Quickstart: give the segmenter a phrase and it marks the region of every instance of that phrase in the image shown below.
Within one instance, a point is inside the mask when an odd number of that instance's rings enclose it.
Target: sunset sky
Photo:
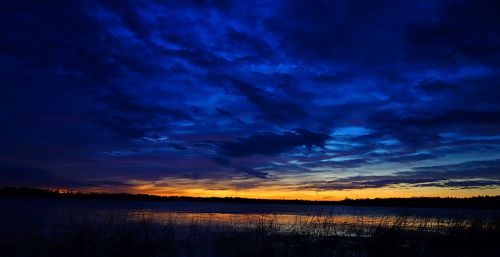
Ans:
[[[325,200],[329,199],[387,197],[500,195],[500,1],[275,1],[18,1],[0,2],[0,186],[21,186],[93,191],[142,193],[173,195]]]

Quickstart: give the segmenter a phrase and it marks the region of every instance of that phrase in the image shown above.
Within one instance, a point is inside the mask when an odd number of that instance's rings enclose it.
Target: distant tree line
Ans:
[[[322,201],[300,200],[258,199],[234,197],[200,197],[178,196],[163,196],[143,194],[113,193],[85,193],[65,190],[18,187],[0,187],[0,198],[41,198],[64,199],[80,199],[103,200],[130,201],[158,201],[173,202],[180,201],[203,202],[253,203],[266,204],[290,204],[313,205],[365,206],[376,207],[400,207],[409,208],[413,207],[422,208],[453,208],[476,209],[500,209],[500,195],[496,196],[478,196],[466,198],[440,197],[423,197],[401,198],[350,199],[346,199],[338,201]]]

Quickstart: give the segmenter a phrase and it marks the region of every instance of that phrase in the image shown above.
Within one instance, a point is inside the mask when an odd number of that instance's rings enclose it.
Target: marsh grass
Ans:
[[[63,213],[58,216],[54,225],[49,227],[35,227],[19,228],[11,233],[1,232],[0,256],[11,257],[37,256],[42,257],[107,257],[206,256],[224,257],[229,256],[281,256],[286,257],[305,256],[309,257],[320,256],[426,256],[497,256],[500,251],[500,219],[434,219],[416,218],[409,216],[387,217],[375,223],[367,218],[361,217],[349,223],[339,222],[327,215],[300,217],[286,224],[281,224],[277,218],[267,216],[257,220],[253,219],[243,224],[239,222],[220,223],[193,219],[189,222],[180,222],[176,215],[162,215],[161,218],[144,215],[87,215],[79,213]]]

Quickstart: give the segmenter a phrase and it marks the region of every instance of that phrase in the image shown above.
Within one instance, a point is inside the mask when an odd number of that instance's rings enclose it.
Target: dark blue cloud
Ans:
[[[260,171],[253,169],[245,167],[238,167],[237,170],[247,174],[253,177],[264,179],[268,178],[269,174],[265,172]]]
[[[460,63],[485,64],[498,65],[500,60],[499,44],[497,40],[498,36],[498,32],[491,28],[500,27],[500,20],[495,10],[500,7],[497,1],[486,0],[481,2],[465,1],[461,1],[454,3],[446,3],[439,7],[440,15],[439,19],[431,20],[411,25],[405,33],[409,43],[409,57],[414,59],[427,65],[460,65]]]
[[[411,184],[436,183],[435,177],[397,174],[395,170],[403,165],[415,173],[414,167],[459,163],[480,158],[500,159],[500,72],[500,23],[497,1],[366,1],[265,1],[257,3],[226,1],[116,1],[100,0],[44,3],[28,0],[0,3],[0,75],[2,83],[0,87],[0,164],[18,167],[37,167],[61,171],[55,177],[110,181],[119,176],[124,181],[156,180],[169,177],[192,177],[237,179],[242,174],[268,181],[278,177],[285,180],[299,173],[304,176],[336,176],[340,173],[355,177],[368,173],[376,177],[368,181],[336,181],[338,189],[376,187],[394,184],[402,179]],[[434,186],[470,185],[458,176]],[[480,178],[463,173],[463,178],[475,181]],[[393,170],[393,174],[385,177],[387,170]]]
[[[303,120],[307,113],[300,104],[292,100],[286,95],[281,96],[274,93],[266,92],[253,86],[248,83],[238,80],[231,80],[235,88],[250,102],[256,106],[267,120],[278,123],[285,122],[291,122]]]
[[[106,186],[115,187],[128,187],[132,185],[120,181],[102,180],[80,181],[57,178],[51,171],[41,169],[10,166],[0,166],[0,176],[3,186],[21,186],[44,187],[55,187],[78,188],[85,188],[108,187]]]
[[[327,135],[313,132],[303,129],[298,129],[294,131],[287,131],[276,133],[260,133],[252,135],[247,138],[241,138],[234,142],[225,142],[220,144],[219,151],[223,156],[236,157],[256,155],[258,154],[265,155],[272,155],[286,152],[291,150],[296,147],[305,146],[310,148],[314,146],[319,147],[324,147],[326,140],[330,137]]]

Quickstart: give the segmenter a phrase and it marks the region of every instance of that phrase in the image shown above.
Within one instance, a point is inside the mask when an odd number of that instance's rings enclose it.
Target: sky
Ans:
[[[71,189],[79,191],[120,192],[174,195],[326,200],[385,197],[500,195],[500,2],[495,0],[465,1],[293,1],[122,1],[100,0],[78,1],[18,1],[0,2],[0,185]]]

